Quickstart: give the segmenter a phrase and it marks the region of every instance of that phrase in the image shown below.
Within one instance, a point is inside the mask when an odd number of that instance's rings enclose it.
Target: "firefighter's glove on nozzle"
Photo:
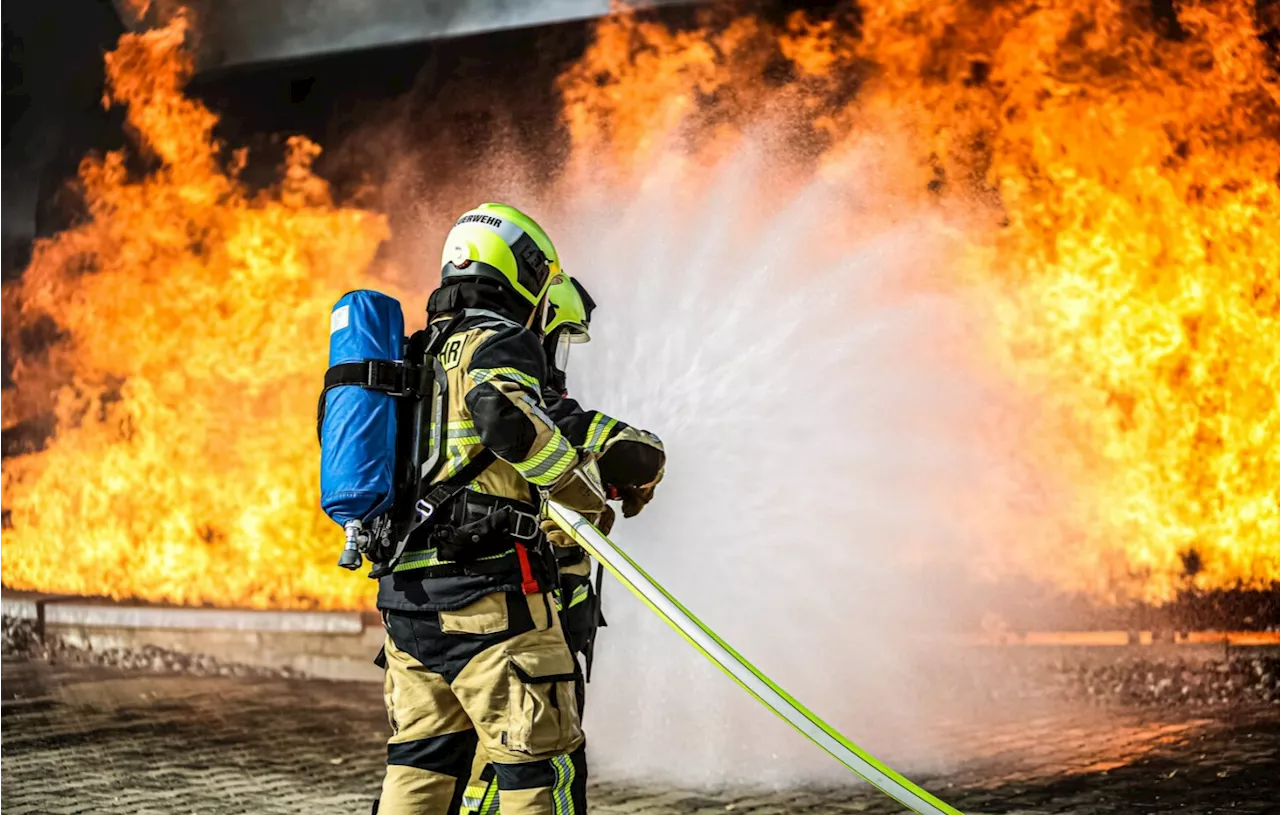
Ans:
[[[608,441],[599,457],[599,468],[603,481],[608,487],[609,499],[622,501],[623,516],[629,518],[639,513],[652,499],[656,485],[662,480],[665,470],[665,451],[661,440],[653,433],[632,427],[628,427]]]
[[[572,469],[565,473],[546,493],[546,497],[590,517],[602,511],[606,505],[605,492],[600,479],[600,472],[594,459],[584,458]]]

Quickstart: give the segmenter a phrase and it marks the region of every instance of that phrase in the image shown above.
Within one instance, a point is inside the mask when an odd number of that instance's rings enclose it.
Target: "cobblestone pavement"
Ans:
[[[378,785],[386,726],[380,712],[380,689],[374,685],[260,677],[199,677],[124,673],[104,668],[55,665],[6,657],[3,666],[3,813],[105,813],[231,815],[235,813],[366,813]],[[1280,812],[1280,705],[1227,707],[1189,712],[1070,710],[977,727],[954,725],[949,735],[960,759],[947,775],[922,779],[928,787],[967,813],[1255,813]],[[599,782],[592,788],[593,811],[602,815],[665,815],[898,812],[893,803],[866,786],[804,790],[691,792],[651,785]]]

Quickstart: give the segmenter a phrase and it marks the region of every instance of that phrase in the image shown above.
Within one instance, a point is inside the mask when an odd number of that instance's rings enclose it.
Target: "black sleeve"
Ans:
[[[595,411],[589,411],[583,408],[578,401],[566,395],[558,393],[550,388],[545,388],[543,395],[548,413],[561,431],[574,447],[580,448],[586,445],[593,423],[602,420],[608,421],[608,417]],[[620,429],[626,425],[617,421],[613,427]]]
[[[473,384],[464,397],[482,443],[532,482],[541,486],[550,483],[574,462],[573,450],[541,405],[542,382],[546,375],[546,364],[541,345],[533,333],[521,327],[512,326],[498,331],[480,342],[473,353],[467,373]]]

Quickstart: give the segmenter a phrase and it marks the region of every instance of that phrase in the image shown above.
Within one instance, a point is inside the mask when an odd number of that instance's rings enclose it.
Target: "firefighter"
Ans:
[[[441,287],[428,299],[428,322],[444,333],[438,355],[449,379],[446,412],[447,461],[434,479],[432,496],[456,489],[451,498],[428,510],[429,521],[413,531],[403,552],[379,580],[378,604],[386,629],[384,698],[393,733],[388,742],[387,769],[376,811],[384,815],[442,815],[459,807],[477,746],[490,758],[507,813],[585,813],[586,765],[577,696],[578,665],[567,644],[554,603],[555,571],[537,516],[542,493],[585,513],[600,513],[605,505],[594,460],[580,455],[545,410],[542,393],[549,374],[538,331],[547,320],[546,291],[561,276],[558,253],[543,230],[528,216],[507,205],[485,204],[461,216],[449,234],[443,251]]]
[[[543,396],[550,414],[571,444],[583,453],[597,457],[602,483],[611,499],[621,501],[625,518],[635,516],[651,499],[664,471],[665,453],[659,438],[601,413],[584,409],[567,394],[566,370],[571,346],[589,341],[588,327],[595,303],[579,281],[564,275],[548,292],[549,313],[544,330],[544,350],[550,371]],[[603,624],[598,593],[592,586],[590,556],[550,519],[543,518],[542,527],[555,552],[560,577],[556,601],[572,652],[582,657],[589,677],[597,628]],[[487,764],[482,749],[477,754],[462,803],[461,815],[497,815],[500,803],[494,767]],[[588,517],[607,535],[615,517],[608,505]],[[585,683],[579,681],[577,695],[580,716],[585,702]]]

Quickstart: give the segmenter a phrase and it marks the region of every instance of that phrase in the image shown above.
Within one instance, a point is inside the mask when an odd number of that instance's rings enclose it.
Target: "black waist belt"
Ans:
[[[413,562],[415,552],[434,548],[438,563],[421,567],[425,577],[440,577],[467,573],[494,574],[521,568],[521,564],[514,547],[518,544],[531,550],[541,546],[542,538],[538,517],[528,502],[465,490],[456,496],[441,521],[426,524],[419,528],[413,545],[403,553],[403,562]]]
[[[505,513],[509,519],[506,530],[511,537],[525,542],[538,540],[540,533],[540,525],[537,510],[527,502],[500,496],[496,496],[466,490],[454,499],[449,518],[451,526],[460,528],[482,522],[499,513]]]

